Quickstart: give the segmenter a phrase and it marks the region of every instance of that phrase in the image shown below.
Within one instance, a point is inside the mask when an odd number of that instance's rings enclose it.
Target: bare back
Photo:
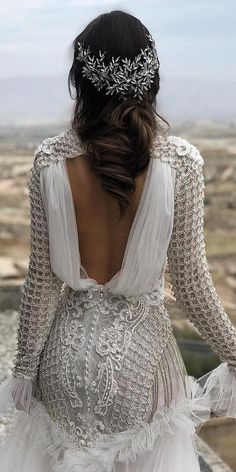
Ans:
[[[146,171],[136,178],[136,190],[131,196],[131,203],[127,210],[126,214],[119,220],[120,213],[118,203],[102,189],[100,179],[93,174],[90,170],[86,159],[86,155],[81,155],[72,159],[67,159],[66,164],[75,210],[81,260],[81,264],[86,271],[88,277],[94,278],[98,283],[103,284],[108,282],[114,275],[118,273],[121,267],[131,227],[137,210],[145,179]]]

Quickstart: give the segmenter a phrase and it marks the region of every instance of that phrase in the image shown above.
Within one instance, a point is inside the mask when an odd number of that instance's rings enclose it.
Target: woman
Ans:
[[[68,82],[76,89],[76,101],[71,127],[59,135],[45,140],[36,148],[29,184],[31,212],[31,246],[29,268],[24,285],[20,308],[17,353],[11,378],[2,384],[0,396],[1,408],[13,402],[16,407],[14,431],[10,432],[0,454],[1,472],[88,471],[173,472],[194,472],[199,471],[198,453],[195,443],[195,432],[213,413],[236,417],[236,332],[222,306],[213,286],[206,259],[203,232],[203,202],[204,194],[203,159],[197,148],[183,138],[169,135],[160,127],[156,110],[156,98],[159,88],[159,62],[153,39],[144,25],[136,18],[121,11],[113,11],[95,18],[74,41],[74,59]],[[222,361],[217,368],[197,381],[188,375],[172,331],[169,315],[164,305],[164,276],[167,260],[176,299],[187,315]]]

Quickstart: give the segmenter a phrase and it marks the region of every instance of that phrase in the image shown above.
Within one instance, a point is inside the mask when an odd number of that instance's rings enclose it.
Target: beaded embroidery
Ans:
[[[114,297],[107,291],[93,286],[83,292],[73,292],[58,279],[51,269],[50,263],[47,224],[40,193],[39,181],[41,168],[63,159],[77,156],[82,149],[74,132],[70,129],[60,135],[43,141],[36,150],[29,184],[31,220],[31,246],[29,267],[23,290],[20,308],[18,335],[18,351],[14,363],[13,375],[22,378],[38,378],[42,396],[49,413],[76,441],[77,447],[88,445],[99,434],[121,431],[140,419],[148,422],[158,404],[167,404],[174,395],[174,387],[171,376],[166,376],[166,367],[170,368],[173,337],[169,316],[163,304],[163,278],[160,285],[150,287],[150,291],[139,297]],[[174,293],[178,303],[216,353],[235,370],[236,362],[236,331],[225,312],[213,285],[206,258],[203,230],[204,192],[203,160],[197,148],[182,138],[160,135],[155,142],[152,152],[160,159],[176,169],[174,226],[168,251],[168,268],[170,272]],[[184,369],[179,360],[180,377]]]
[[[39,378],[42,398],[51,417],[69,433],[80,447],[90,444],[99,434],[120,431],[126,426],[134,424],[137,419],[149,419],[152,402],[152,388],[156,366],[172,334],[170,319],[163,306],[163,295],[158,284],[156,288],[156,303],[148,303],[148,293],[129,302],[125,296],[118,296],[102,288],[92,287],[88,290],[80,291],[70,290],[63,306],[54,318],[53,326],[45,345],[39,369]],[[86,421],[90,426],[86,429]]]

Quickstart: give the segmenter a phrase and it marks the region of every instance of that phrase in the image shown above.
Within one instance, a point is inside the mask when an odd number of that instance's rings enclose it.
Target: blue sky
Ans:
[[[0,0],[0,16],[1,20],[0,37],[0,57],[1,63],[0,78],[19,76],[49,76],[64,73],[69,69],[72,58],[72,50],[71,45],[74,38],[86,25],[91,19],[101,13],[115,9],[122,9],[138,17],[144,22],[155,38],[161,64],[160,72],[165,76],[177,77],[222,78],[231,79],[236,77],[236,62],[235,58],[236,42],[236,4],[235,0],[142,0],[116,1],[100,0]]]

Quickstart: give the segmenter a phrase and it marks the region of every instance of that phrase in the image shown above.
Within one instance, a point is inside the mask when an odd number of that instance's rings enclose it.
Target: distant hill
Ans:
[[[11,125],[18,124],[22,125],[47,124],[65,122],[70,118],[74,102],[70,99],[67,84],[67,74],[50,77],[41,77],[37,76],[27,77],[17,77],[5,79],[0,79],[0,125]],[[202,119],[227,121],[234,120],[236,116],[235,106],[236,100],[236,80],[224,80],[194,79],[161,77],[161,88],[158,97],[158,111],[169,121],[176,121]]]

